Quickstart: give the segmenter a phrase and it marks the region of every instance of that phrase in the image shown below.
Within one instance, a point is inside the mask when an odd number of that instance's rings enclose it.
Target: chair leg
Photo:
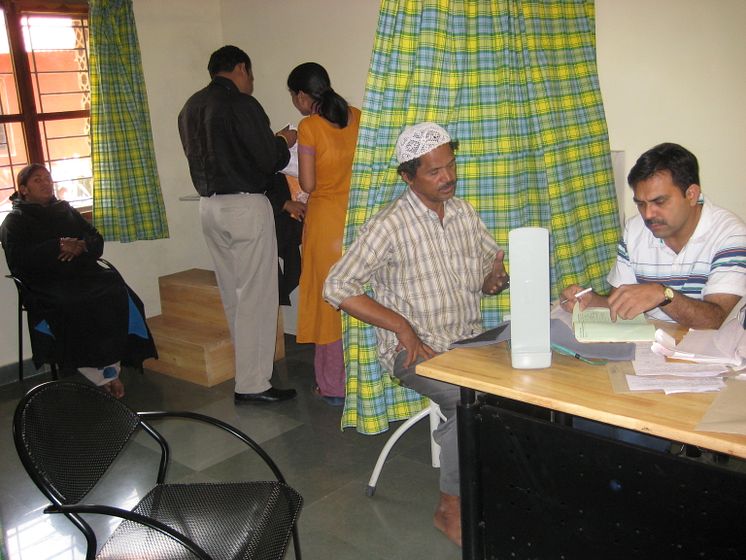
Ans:
[[[23,312],[23,308],[20,299],[20,294],[19,292],[18,311],[18,370],[19,382],[23,382],[23,318],[22,314]]]
[[[297,521],[293,526],[292,531],[292,535],[294,551],[295,560],[301,560],[301,553],[299,541],[298,532]]]
[[[427,407],[405,421],[402,425],[397,428],[387,441],[379,456],[367,486],[366,491],[366,496],[373,496],[375,492],[377,481],[390,451],[395,444],[408,429],[422,419],[430,415],[431,407]]]
[[[431,402],[429,410],[430,437],[431,445],[431,463],[433,468],[440,468],[440,454],[441,448],[439,444],[434,441],[433,433],[438,427],[441,421],[445,421],[445,418],[441,412],[438,404]]]

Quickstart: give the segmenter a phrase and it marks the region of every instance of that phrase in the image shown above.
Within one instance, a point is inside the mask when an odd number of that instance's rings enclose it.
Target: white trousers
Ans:
[[[278,267],[277,246],[273,211],[267,198],[262,194],[217,195],[200,198],[200,215],[204,236],[213,260],[219,288],[235,351],[235,393],[258,393],[269,389],[274,360],[278,311]]]

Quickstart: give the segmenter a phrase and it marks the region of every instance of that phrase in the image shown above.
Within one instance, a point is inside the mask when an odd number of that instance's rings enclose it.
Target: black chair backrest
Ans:
[[[95,486],[116,458],[141,423],[137,414],[109,394],[95,387],[79,383],[54,381],[39,385],[26,394],[16,408],[13,425],[14,440],[18,454],[27,471],[39,488],[55,503],[77,503]]]

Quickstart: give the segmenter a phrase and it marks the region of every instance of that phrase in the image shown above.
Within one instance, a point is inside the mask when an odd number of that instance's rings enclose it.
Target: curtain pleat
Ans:
[[[159,180],[153,143],[148,103],[132,4],[132,0],[89,0],[91,107],[93,186],[93,221],[106,240],[127,241],[168,238],[168,225]]]
[[[552,291],[555,296],[570,282],[606,291],[605,276],[613,262],[620,233],[607,130],[596,70],[594,0],[449,0],[382,0],[366,87],[360,131],[354,165],[344,247],[350,246],[360,225],[404,191],[405,185],[395,172],[394,144],[403,126],[429,120],[443,125],[460,144],[457,154],[458,174],[457,196],[471,202],[499,244],[506,248],[510,229],[536,225],[550,230]],[[378,364],[374,328],[343,314],[345,353],[347,368],[347,398],[341,425],[366,433],[385,432],[390,421],[406,419],[428,403],[415,392],[400,387]],[[484,327],[494,326],[509,309],[509,294],[483,298]]]

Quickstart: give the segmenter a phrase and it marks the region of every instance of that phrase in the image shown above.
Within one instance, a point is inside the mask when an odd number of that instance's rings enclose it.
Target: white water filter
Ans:
[[[546,368],[551,365],[550,330],[550,286],[549,263],[549,234],[547,229],[535,227],[516,228],[509,232],[511,331],[511,349],[512,367],[518,369],[531,369]]]

